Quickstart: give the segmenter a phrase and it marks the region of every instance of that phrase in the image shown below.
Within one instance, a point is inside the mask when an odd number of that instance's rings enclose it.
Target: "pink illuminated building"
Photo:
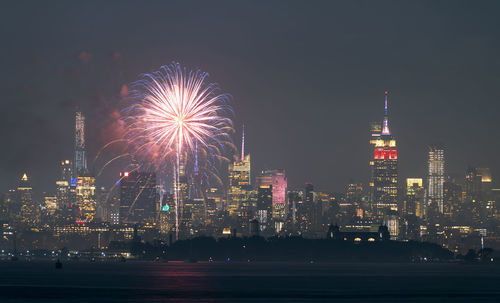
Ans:
[[[265,186],[263,187],[272,186],[272,215],[273,219],[278,219],[286,217],[286,201],[287,179],[286,175],[285,170],[281,169],[277,169],[273,170],[266,170],[261,173],[257,178],[257,183],[258,187]]]

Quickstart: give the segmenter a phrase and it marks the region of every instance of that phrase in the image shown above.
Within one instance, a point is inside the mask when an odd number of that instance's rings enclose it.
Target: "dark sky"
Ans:
[[[242,122],[246,124],[248,149],[252,155],[254,172],[263,168],[283,168],[287,170],[289,187],[300,187],[308,180],[324,191],[343,190],[349,179],[367,181],[369,176],[369,122],[382,119],[384,91],[390,90],[390,127],[398,140],[401,177],[425,176],[427,145],[436,142],[446,144],[446,171],[461,178],[468,165],[491,167],[495,177],[500,172],[499,141],[500,58],[500,1],[273,1],[2,1],[0,8],[1,112],[0,191],[15,186],[22,172],[28,172],[37,191],[53,191],[58,172],[58,161],[73,157],[73,114],[76,106],[81,106],[88,118],[89,163],[99,148],[112,136],[113,112],[121,108],[120,87],[137,79],[138,74],[152,71],[175,60],[188,67],[198,67],[210,73],[210,78],[233,96],[234,120],[239,134]],[[108,177],[116,173],[111,167]]]

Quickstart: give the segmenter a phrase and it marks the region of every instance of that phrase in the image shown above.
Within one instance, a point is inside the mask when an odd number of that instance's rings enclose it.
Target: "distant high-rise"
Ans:
[[[459,216],[460,213],[463,209],[463,203],[462,197],[463,193],[462,186],[456,183],[454,179],[449,179],[444,182],[443,187],[443,194],[444,214],[449,217],[455,219]]]
[[[483,221],[488,217],[492,217],[492,211],[494,211],[493,202],[491,199],[492,177],[489,168],[474,168],[470,167],[467,169],[464,187],[464,203],[468,204],[473,220],[478,222]]]
[[[76,177],[75,195],[76,213],[75,219],[77,223],[86,223],[93,222],[95,218],[97,208],[96,197],[96,191],[95,178],[87,174]]]
[[[487,218],[492,218],[496,210],[496,201],[492,197],[492,176],[489,168],[484,167],[480,167],[476,169],[481,176],[481,201],[480,205],[481,209],[481,216],[483,220]]]
[[[429,151],[428,158],[428,177],[427,200],[427,204],[430,205],[435,202],[440,213],[444,213],[443,200],[444,170],[444,149],[440,147],[435,146],[431,146]]]
[[[156,174],[152,173],[132,171],[133,172],[123,172],[120,174],[121,178],[120,183],[120,206],[119,215],[121,223],[151,223],[155,217],[156,206],[159,201],[156,184]]]
[[[228,203],[228,210],[230,215],[236,215],[240,216],[248,212],[248,205],[249,195],[251,188],[251,167],[250,154],[245,155],[244,147],[245,133],[243,127],[242,138],[241,157],[240,157],[229,165],[229,180]]]
[[[275,170],[266,170],[261,173],[257,178],[257,183],[259,187],[266,186],[272,186],[272,217],[275,219],[284,219],[287,213],[286,205],[286,199],[287,179],[284,169],[277,169]]]
[[[406,181],[407,181],[406,192],[405,203],[402,210],[403,214],[408,215],[414,215],[420,218],[425,218],[426,214],[425,195],[422,178],[407,178]]]
[[[372,167],[372,179],[370,185],[372,188],[372,200],[373,210],[375,214],[380,216],[390,211],[397,211],[398,177],[398,156],[397,152],[396,141],[389,128],[388,119],[388,93],[386,90],[385,95],[385,103],[384,118],[382,123],[380,132],[376,132],[376,128],[372,127],[372,136],[370,143],[374,145],[373,158],[370,164]]]
[[[258,190],[257,205],[257,217],[260,224],[260,228],[263,232],[269,225],[269,221],[271,216],[272,207],[273,189],[272,185],[268,185],[262,184],[264,185],[259,185]]]
[[[94,221],[96,210],[96,194],[95,177],[89,174],[87,167],[86,149],[85,140],[85,118],[82,112],[77,111],[75,117],[75,154],[73,175],[70,184],[70,188],[74,187],[75,193],[75,201],[74,216],[77,223],[86,223]]]
[[[76,201],[76,178],[73,177],[73,165],[72,161],[68,160],[63,160],[60,167],[61,173],[60,177],[56,182],[56,189],[57,207],[60,211],[58,215],[60,216],[59,221],[67,223],[73,219],[73,211],[72,209],[73,205]]]
[[[26,173],[24,173],[20,181],[17,189],[18,195],[18,200],[21,205],[24,205],[29,204],[33,202],[32,195],[32,188],[30,182]]]
[[[309,182],[305,184],[305,191],[295,192],[289,200],[291,203],[295,202],[295,218],[297,230],[301,233],[306,233],[310,231],[311,227],[311,221],[314,217],[313,215],[315,196],[314,188],[313,184]]]
[[[313,184],[308,182],[308,183],[305,184],[304,201],[304,203],[308,204],[312,204],[314,200],[314,188]]]
[[[74,172],[74,177],[80,176],[86,172],[87,168],[87,164],[85,148],[85,118],[81,111],[77,111],[75,118],[75,156],[74,167],[75,165]]]
[[[303,202],[298,211],[299,217],[300,219],[299,224],[301,225],[301,229],[303,233],[310,232],[317,232],[321,225],[322,213],[321,205],[318,200],[319,193],[314,189],[314,185],[308,181],[305,186],[303,197]]]
[[[346,192],[346,201],[350,203],[354,203],[358,204],[360,203],[362,199],[363,189],[363,185],[364,184],[352,182],[348,184]]]
[[[20,219],[18,222],[25,226],[36,226],[39,222],[39,209],[36,204],[33,200],[31,183],[28,178],[26,173],[24,173],[19,183],[17,190],[17,199],[18,209],[19,213],[15,216]]]
[[[61,175],[59,180],[57,181],[65,181],[69,184],[71,183],[71,179],[73,175],[73,169],[71,160],[64,160],[62,161],[61,162],[61,168],[60,166],[61,171]]]

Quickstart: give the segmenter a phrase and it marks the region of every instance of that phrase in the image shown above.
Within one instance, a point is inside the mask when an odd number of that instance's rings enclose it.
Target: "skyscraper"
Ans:
[[[464,203],[468,204],[468,207],[471,212],[472,219],[477,222],[483,222],[488,216],[492,217],[493,205],[493,201],[491,201],[492,177],[489,168],[475,168],[469,167],[466,173],[466,177],[464,186],[465,192]]]
[[[391,211],[397,211],[398,173],[398,156],[397,152],[396,141],[389,128],[388,119],[388,93],[386,90],[385,97],[384,119],[382,123],[381,132],[376,132],[372,126],[372,136],[370,143],[374,145],[373,158],[370,163],[372,167],[372,180],[370,184],[372,188],[372,192],[371,196],[374,215],[381,216]]]
[[[97,207],[96,202],[96,193],[95,178],[87,174],[83,174],[85,175],[78,176],[76,180],[75,195],[75,200],[77,208],[76,221],[78,223],[88,223],[94,221],[95,216]]]
[[[444,169],[444,152],[443,148],[435,146],[431,146],[429,149],[428,160],[428,179],[427,200],[427,204],[430,205],[436,203],[438,211],[442,214],[443,212],[444,214],[443,199]]]
[[[444,214],[450,218],[457,219],[463,209],[462,197],[463,193],[462,186],[456,183],[454,179],[449,179],[444,182],[443,187],[443,196]]]
[[[259,188],[263,186],[272,186],[272,215],[273,219],[284,220],[286,216],[287,212],[286,196],[287,182],[287,178],[284,169],[276,169],[274,170],[265,170],[257,177],[257,181]]]
[[[59,178],[56,182],[56,189],[57,207],[59,211],[58,216],[59,216],[58,221],[63,222],[70,222],[73,218],[73,214],[72,207],[76,200],[76,178],[73,177],[73,170],[72,161],[68,160],[63,160],[60,167],[61,171],[61,174]],[[72,177],[74,181],[73,191],[72,189],[71,191]]]
[[[228,203],[228,211],[230,215],[236,215],[240,216],[249,213],[249,208],[248,201],[251,188],[251,167],[250,154],[245,155],[244,145],[245,141],[245,131],[243,126],[242,138],[241,155],[242,156],[229,165],[229,180]]]
[[[17,189],[18,197],[18,202],[22,205],[30,204],[33,202],[32,195],[32,188],[27,175],[28,174],[24,173],[20,181]]]
[[[314,218],[315,202],[314,204],[316,194],[314,191],[314,187],[312,183],[309,182],[305,184],[304,191],[296,192],[293,198],[295,201],[296,215],[296,227],[300,233],[307,233],[311,230],[312,220]]]
[[[71,179],[73,175],[73,169],[71,160],[65,160],[61,161],[61,168],[60,166],[61,171],[61,175],[59,181],[65,181],[69,184],[71,183]]]
[[[272,207],[272,192],[273,190],[272,185],[268,185],[262,184],[264,185],[259,185],[258,189],[257,206],[257,217],[260,224],[260,230],[263,231],[268,227],[271,215]]]
[[[75,118],[75,159],[74,164],[75,166],[73,174],[73,177],[76,177],[85,173],[87,169],[87,163],[85,151],[85,118],[81,111],[77,111]]]
[[[39,208],[33,200],[31,183],[28,178],[26,173],[24,173],[19,183],[17,190],[17,203],[19,206],[18,208],[19,212],[17,216],[19,218],[19,222],[24,226],[36,226],[39,222]]]
[[[75,214],[76,222],[80,222],[85,223],[93,221],[96,213],[95,178],[89,174],[87,167],[87,163],[85,145],[85,118],[82,112],[77,111],[75,117],[75,155],[73,175],[70,185],[75,187],[75,198],[76,210]]]
[[[423,185],[423,181],[422,178],[407,178],[406,181],[407,181],[405,203],[403,209],[403,213],[406,215],[414,215],[420,218],[424,218],[426,216],[425,193]]]
[[[481,211],[481,220],[485,220],[488,218],[492,218],[494,214],[496,202],[492,198],[492,176],[489,168],[484,167],[480,167],[476,169],[481,176],[481,199],[480,203]]]
[[[159,201],[156,184],[156,173],[140,172],[134,171],[132,172],[124,172],[120,173],[120,212],[119,210],[120,223],[152,223],[155,217],[156,206]]]

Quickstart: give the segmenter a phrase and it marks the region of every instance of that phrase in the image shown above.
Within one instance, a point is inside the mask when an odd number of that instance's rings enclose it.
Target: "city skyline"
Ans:
[[[77,107],[73,115],[74,119],[73,123],[74,127],[73,142],[74,140],[73,155],[68,155],[68,159],[74,158],[73,164],[75,165],[73,171],[77,170],[76,165],[77,159],[81,158],[81,166],[89,173],[94,174],[101,173],[106,170],[106,166],[95,168],[92,172],[87,166],[87,157],[94,157],[94,155],[88,155],[87,150],[80,142],[84,142],[88,139],[84,133],[86,128],[85,119],[85,115]],[[386,90],[385,93],[384,118],[377,122],[373,119],[367,123],[367,135],[371,134],[370,143],[376,146],[374,139],[379,138],[377,133],[388,135],[390,140],[393,140],[392,131],[392,126],[390,132],[388,122],[388,96],[390,92]],[[424,173],[421,175],[411,173],[401,176],[398,169],[399,163],[396,166],[396,175],[401,185],[396,185],[397,191],[405,189],[404,182],[405,178],[418,177],[423,178],[426,182],[430,182],[431,178],[429,174],[430,164],[427,159],[422,165],[425,169]],[[238,128],[236,126],[234,134],[235,139],[234,142],[236,149],[233,155],[235,159],[244,157],[245,147],[245,127],[243,123],[241,136],[238,138],[237,133]],[[360,182],[366,186],[372,186],[373,175],[364,181],[358,178],[347,178],[340,186],[338,190],[332,190],[319,187],[320,190],[328,192],[344,192],[351,182],[359,183]],[[444,181],[449,177],[456,180],[460,183],[464,181],[466,177],[467,171],[470,167],[481,167],[479,166],[474,166],[470,164],[463,168],[462,175],[458,174],[448,174],[447,169],[444,169],[445,172],[441,179]],[[264,172],[270,169],[287,169],[283,168],[279,168],[272,166],[265,167],[261,169],[256,169],[252,161],[252,167],[251,181],[254,182],[258,178],[259,172]],[[127,161],[123,163],[129,163],[124,167],[118,168],[118,173],[114,180],[99,180],[101,184],[107,185],[112,184],[119,180],[122,172],[131,162]],[[35,193],[37,198],[40,199],[40,195],[52,192],[53,183],[49,188],[35,188],[33,192]],[[290,190],[303,188],[310,181],[306,181],[304,184],[300,184],[287,188]],[[436,144],[430,144],[425,147],[429,150],[435,149]],[[440,144],[439,147],[441,151],[449,152],[443,144]],[[18,180],[17,175],[15,180],[11,180],[13,184],[13,189],[17,184]],[[367,145],[366,151],[373,157],[373,148],[371,151]],[[144,172],[150,172],[155,173],[154,169],[145,169]],[[372,164],[373,160],[370,160],[367,164],[368,170]],[[23,170],[21,174],[23,176],[30,170]],[[443,161],[442,166],[447,167],[447,161]],[[230,181],[224,186],[230,188]],[[238,150],[238,140],[241,147]],[[375,159],[377,159],[377,152],[375,152]],[[65,158],[60,161],[67,161]],[[379,151],[379,155],[384,152]],[[57,167],[56,162],[53,167]],[[30,172],[30,182],[32,180]],[[371,132],[368,130],[371,126]],[[389,146],[389,140],[386,145]],[[59,167],[56,172],[59,173]],[[6,191],[12,188],[6,188]],[[97,153],[101,154],[102,150]],[[316,189],[319,186],[315,185]],[[398,157],[396,152],[396,159]],[[380,126],[380,129],[376,128]],[[486,165],[480,166],[485,167]]]
[[[74,164],[69,160],[61,160],[59,169],[60,175],[53,186],[57,192],[45,191],[41,200],[34,196],[30,178],[24,172],[18,184],[17,191],[11,189],[3,194],[3,212],[21,226],[39,226],[45,220],[50,225],[55,224],[86,225],[107,224],[124,226],[132,224],[139,224],[148,228],[158,228],[164,237],[174,227],[177,241],[179,228],[183,230],[182,237],[188,236],[187,231],[203,233],[205,228],[219,228],[231,222],[226,234],[233,234],[232,228],[252,229],[251,225],[254,221],[266,235],[289,233],[294,233],[318,236],[331,220],[339,220],[349,228],[353,224],[372,228],[378,222],[386,227],[392,239],[413,239],[415,230],[420,229],[421,236],[427,234],[427,228],[446,222],[456,222],[486,227],[498,217],[495,183],[489,167],[467,167],[464,178],[457,180],[445,178],[445,149],[441,146],[430,146],[428,153],[428,175],[422,178],[407,178],[405,183],[399,175],[397,142],[389,122],[389,92],[385,91],[384,112],[383,119],[371,123],[370,147],[372,176],[368,184],[350,182],[341,193],[326,192],[307,182],[302,188],[288,187],[286,169],[261,170],[252,182],[250,154],[245,152],[245,129],[241,134],[241,150],[235,149],[228,159],[227,171],[214,170],[219,179],[228,178],[229,184],[211,184],[199,178],[201,173],[198,169],[198,145],[196,136],[192,138],[193,153],[179,153],[175,161],[162,159],[160,165],[155,169],[148,160],[142,163],[135,160],[127,163],[112,186],[107,188],[95,180],[95,173],[86,168],[85,132],[86,126],[84,115],[79,111],[75,112]],[[169,170],[175,167],[174,175],[179,174],[177,178],[167,178],[163,164]],[[413,220],[423,220],[427,225],[407,227]],[[101,168],[99,174],[105,169],[108,164],[122,156],[117,156]],[[21,213],[17,218],[13,210],[19,206]],[[214,120],[226,118],[217,116]]]
[[[0,161],[0,301],[78,302],[156,302],[160,300],[191,302],[334,302],[405,301],[500,302],[500,156],[495,131],[500,128],[500,24],[498,0],[313,0],[107,0],[20,0],[0,2],[1,71]]]
[[[12,108],[2,115],[2,128],[12,130],[2,134],[2,140],[10,143],[3,152],[4,167],[0,174],[3,192],[15,186],[19,175],[26,171],[32,178],[35,191],[48,187],[57,175],[56,163],[63,159],[71,159],[72,148],[66,144],[74,135],[71,125],[75,108],[80,106],[89,123],[87,143],[90,169],[92,158],[117,126],[116,111],[127,86],[142,72],[155,69],[176,59],[189,67],[199,66],[210,72],[224,90],[232,94],[236,128],[235,145],[243,123],[246,127],[246,143],[252,156],[253,171],[277,168],[286,169],[290,187],[301,187],[308,181],[325,191],[342,191],[350,179],[367,182],[370,178],[369,157],[366,140],[370,122],[378,119],[384,90],[389,90],[391,95],[391,121],[401,157],[399,174],[402,178],[426,175],[427,147],[440,141],[446,145],[446,173],[461,179],[467,166],[487,166],[497,176],[500,162],[495,156],[496,144],[487,137],[488,130],[499,126],[493,114],[498,96],[493,84],[497,76],[489,66],[495,66],[495,21],[489,17],[492,11],[479,6],[469,16],[466,7],[451,7],[447,14],[440,5],[427,2],[401,5],[397,15],[390,2],[350,4],[320,2],[312,7],[293,1],[286,10],[296,23],[278,27],[278,22],[289,19],[279,14],[284,4],[257,4],[255,8],[235,3],[229,7],[239,13],[229,16],[228,22],[235,23],[238,16],[247,11],[244,28],[230,29],[208,24],[209,28],[220,33],[219,38],[207,44],[204,56],[185,51],[189,43],[177,34],[169,41],[151,39],[151,34],[142,34],[148,42],[129,48],[129,43],[143,41],[141,35],[132,34],[127,38],[132,42],[103,43],[98,47],[87,31],[79,32],[77,42],[67,42],[53,53],[47,44],[34,44],[45,24],[40,29],[20,27],[17,33],[24,37],[23,50],[13,53],[13,61],[21,68],[5,63],[6,74],[15,75],[2,82]],[[313,52],[304,50],[292,39],[296,30],[307,22],[313,22],[313,28],[324,25],[317,33],[303,36],[306,44],[322,44],[316,60]],[[256,44],[246,51],[242,40],[237,38],[232,44],[223,43],[224,59],[217,55],[224,37],[231,37],[243,31]],[[255,54],[262,54],[271,36],[267,29],[280,29],[275,51],[256,60]],[[65,24],[69,31],[76,29],[83,19],[69,20],[61,14],[53,17],[53,25]],[[115,28],[104,28],[104,33],[122,36],[129,27],[119,20]],[[47,34],[57,47],[66,32],[65,26]],[[494,44],[485,54],[468,47],[468,40],[483,45],[490,42]],[[153,25],[153,32],[169,25],[169,21],[148,21],[139,28]],[[105,4],[99,12],[92,11],[98,23],[103,25],[105,13],[112,8]],[[195,19],[187,18],[186,31],[195,38],[203,35],[189,22]],[[340,12],[360,11],[352,20],[345,20]],[[443,37],[447,37],[445,50],[455,45],[453,56],[441,49]],[[402,28],[418,36],[415,41],[401,35]],[[61,10],[71,15],[76,5],[62,5]],[[156,5],[183,11],[183,4]],[[106,176],[109,184],[120,170],[116,168]],[[371,29],[358,26],[345,27],[360,22],[374,25]],[[121,7],[117,10],[126,15],[135,5]],[[26,13],[29,18],[38,11],[35,3]],[[422,35],[435,25],[441,25],[432,34]],[[254,23],[256,17],[261,17],[265,26]],[[331,42],[321,40],[327,34],[335,39]],[[238,63],[236,53],[249,63]],[[474,144],[463,144],[463,138],[470,138]],[[345,43],[353,35],[359,38],[352,43]],[[14,6],[9,9],[17,13],[22,8]],[[456,31],[467,27],[466,35]],[[143,11],[138,11],[138,19],[144,18]],[[480,23],[483,19],[491,20],[491,24]],[[267,8],[273,17],[261,12]],[[102,35],[96,35],[96,41],[103,41]],[[466,24],[461,16],[471,17]],[[417,22],[426,16],[427,23]],[[31,71],[22,78],[20,72]],[[3,51],[11,52],[8,45]],[[84,10],[81,16],[91,13]]]

